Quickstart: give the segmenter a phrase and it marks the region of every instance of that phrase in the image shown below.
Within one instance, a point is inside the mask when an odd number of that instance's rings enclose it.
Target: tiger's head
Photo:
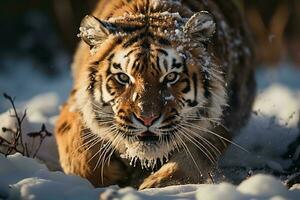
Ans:
[[[118,17],[113,17],[107,20],[101,20],[91,16],[86,16],[82,21],[79,35],[90,47],[90,54],[79,82],[80,92],[77,93],[77,102],[87,127],[102,140],[107,143],[107,154],[112,149],[116,149],[127,158],[134,161],[139,160],[144,167],[153,167],[157,160],[163,160],[171,153],[184,147],[184,142],[192,142],[196,139],[204,136],[211,125],[212,119],[219,119],[222,113],[222,108],[226,101],[223,77],[218,61],[214,54],[209,42],[215,32],[216,26],[212,16],[206,12],[199,12],[188,18],[183,18],[178,14],[164,12],[166,13],[153,13],[145,15],[136,15],[132,14]]]

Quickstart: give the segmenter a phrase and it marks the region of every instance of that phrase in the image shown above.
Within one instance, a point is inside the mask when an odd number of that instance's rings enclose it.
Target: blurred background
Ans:
[[[17,65],[21,62],[31,66],[36,69],[46,73],[51,76],[69,68],[72,55],[76,47],[78,40],[77,35],[80,22],[84,15],[90,12],[98,0],[0,0],[0,21],[1,25],[0,40],[1,44],[0,49],[0,72]],[[253,37],[256,42],[257,62],[262,66],[276,67],[279,62],[286,61],[293,62],[296,67],[300,65],[300,2],[299,0],[252,0],[243,2],[244,11],[250,27]]]
[[[249,0],[244,2],[245,14],[256,44],[257,60],[258,64],[267,64],[276,67],[276,64],[282,61],[288,61],[293,62],[296,66],[300,67],[300,4],[299,0]]]
[[[23,102],[42,92],[51,91],[58,93],[60,99],[65,99],[72,85],[69,71],[74,51],[79,40],[77,36],[79,25],[83,17],[90,12],[98,0],[0,0],[0,73],[0,93],[6,92],[17,97],[18,102]],[[296,68],[300,69],[300,0],[235,0],[242,8],[248,22],[250,30],[255,42],[256,53],[258,68],[263,69]],[[1,98],[0,105],[0,112],[5,110],[8,106]],[[278,69],[276,74],[282,74]],[[275,80],[274,75],[269,80]],[[289,80],[288,74],[284,80]]]

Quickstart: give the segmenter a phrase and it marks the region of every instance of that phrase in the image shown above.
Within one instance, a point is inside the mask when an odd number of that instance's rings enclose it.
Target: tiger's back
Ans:
[[[215,157],[219,157],[226,149],[235,132],[247,121],[251,108],[255,92],[255,85],[253,73],[253,53],[246,27],[237,6],[232,1],[212,0],[161,1],[151,0],[126,1],[122,0],[102,0],[92,14],[96,20],[90,19],[83,22],[80,35],[83,40],[80,44],[74,57],[73,68],[74,86],[68,101],[62,109],[56,128],[56,134],[62,167],[66,173],[77,174],[87,178],[96,186],[103,186],[112,184],[129,185],[144,188],[183,183],[195,183],[203,181],[207,176],[200,172],[212,168]],[[111,125],[112,129],[103,129],[105,121],[113,112],[113,123],[133,124],[135,129],[130,132],[127,126],[125,132],[122,128]],[[165,80],[158,86],[154,79],[157,75],[170,79],[166,90],[160,88]],[[178,130],[187,135],[182,138],[174,133],[174,138],[165,139],[159,132],[165,132],[171,135]],[[156,118],[158,122],[172,130],[167,132],[159,127],[154,127]],[[131,142],[128,134],[141,127],[148,131],[137,131]],[[187,119],[186,124],[177,124],[174,118],[183,120]],[[119,77],[121,68],[131,71]],[[170,81],[175,75],[180,77],[174,83]],[[90,35],[89,29],[102,33]],[[209,14],[213,17],[215,24],[211,23]],[[112,75],[116,77],[114,81],[107,77]],[[212,137],[209,133],[217,133],[217,137]],[[164,139],[147,141],[155,137]],[[195,135],[198,131],[207,132],[199,135]],[[195,15],[198,11],[207,11],[211,14],[205,12]],[[139,68],[133,64],[136,58]],[[113,128],[117,129],[121,134],[113,132]],[[154,157],[158,152],[162,152],[160,156]],[[191,160],[185,160],[190,153]],[[142,71],[143,66],[151,66]],[[201,122],[193,122],[193,117]],[[143,169],[150,165],[151,170]],[[156,147],[148,149],[149,144]],[[170,122],[166,125],[167,117]],[[97,24],[98,19],[103,21]],[[135,88],[130,90],[130,85]],[[200,121],[206,118],[206,122]],[[140,151],[140,154],[132,151]]]

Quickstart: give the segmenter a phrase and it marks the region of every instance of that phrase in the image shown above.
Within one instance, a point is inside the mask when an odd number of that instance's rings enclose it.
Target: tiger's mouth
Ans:
[[[159,140],[159,136],[156,134],[150,131],[144,131],[146,132],[142,132],[139,136],[138,134],[138,140],[142,142],[158,142]]]

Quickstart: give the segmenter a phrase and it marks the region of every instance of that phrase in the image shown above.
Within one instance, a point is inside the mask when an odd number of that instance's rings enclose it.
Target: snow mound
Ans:
[[[235,186],[228,183],[222,183],[215,185],[211,185],[207,184],[199,185],[194,184],[188,185],[173,186],[162,188],[149,189],[141,191],[137,191],[129,187],[120,189],[116,185],[105,189],[98,188],[96,189],[86,180],[77,176],[66,175],[61,172],[50,172],[45,165],[40,163],[33,159],[25,157],[19,154],[15,154],[7,157],[0,155],[0,198],[5,199],[27,199],[34,200],[73,199],[71,200],[98,199],[100,195],[104,199],[108,199],[113,198],[125,200],[158,199],[158,200],[167,199],[187,199],[208,200],[220,200],[218,199],[229,200],[264,199],[298,200],[300,196],[300,187],[295,187],[289,190],[278,180],[272,176],[259,174],[251,177],[243,182],[238,186]]]
[[[39,163],[33,159],[25,157],[19,154],[9,155],[6,159],[3,155],[0,155],[0,199],[24,199],[39,200],[68,199],[78,199],[82,200],[87,199],[97,199],[101,189],[94,189],[92,185],[88,181],[76,176],[68,176],[61,172],[50,172],[44,164]]]
[[[290,165],[292,160],[283,159],[282,155],[288,150],[287,147],[299,134],[299,130],[297,124],[299,120],[300,108],[300,90],[296,92],[283,85],[276,83],[264,89],[264,91],[257,95],[251,118],[248,124],[234,140],[237,143],[249,151],[245,152],[233,146],[230,147],[224,158],[224,165],[228,166],[243,166],[249,168],[259,168],[268,167],[277,171],[282,171]]]
[[[273,177],[269,175],[258,174],[242,182],[239,186],[235,186],[231,184],[227,183],[223,183],[216,185],[202,185],[197,191],[196,196],[198,200],[247,200],[251,199],[260,200],[298,200],[300,196],[300,189],[294,189],[288,190],[280,181]]]

